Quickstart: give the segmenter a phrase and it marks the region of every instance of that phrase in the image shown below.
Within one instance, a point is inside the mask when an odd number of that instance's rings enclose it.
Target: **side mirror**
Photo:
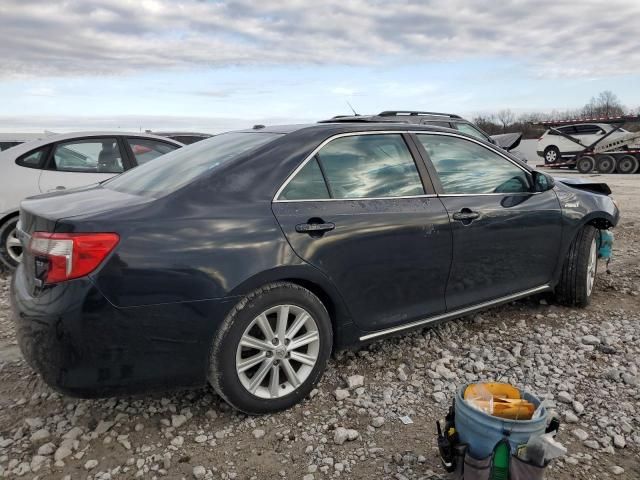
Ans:
[[[550,190],[555,186],[555,182],[553,178],[546,174],[536,170],[532,171],[533,184],[533,188],[534,192],[542,192]]]

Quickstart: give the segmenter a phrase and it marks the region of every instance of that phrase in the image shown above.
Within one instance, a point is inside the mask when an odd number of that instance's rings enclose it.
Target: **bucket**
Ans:
[[[467,444],[470,455],[478,459],[482,459],[491,455],[496,444],[501,440],[506,437],[509,442],[512,454],[516,454],[519,446],[526,444],[531,436],[541,435],[545,433],[548,413],[543,406],[537,418],[529,420],[513,420],[496,417],[475,409],[464,400],[464,393],[468,385],[462,385],[457,392],[455,402],[455,427],[461,444]],[[524,391],[521,397],[534,404],[537,409],[540,404],[540,399]]]

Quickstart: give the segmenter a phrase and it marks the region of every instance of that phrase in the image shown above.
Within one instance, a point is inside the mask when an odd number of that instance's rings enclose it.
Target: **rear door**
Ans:
[[[59,142],[53,145],[45,168],[40,176],[39,187],[41,192],[47,192],[84,186],[94,184],[107,179],[124,171],[123,157],[119,143],[115,137],[89,137]]]
[[[449,279],[446,289],[446,304],[450,311],[543,286],[550,282],[559,257],[561,237],[561,206],[554,191],[534,193],[528,171],[495,150],[468,138],[432,132],[427,134],[416,134],[417,141],[428,161],[436,187],[451,219],[453,239],[453,257]]]
[[[451,260],[451,236],[448,216],[440,200],[433,195],[424,164],[416,164],[413,153],[417,155],[415,147],[408,147],[405,134],[368,132],[364,134],[344,134],[335,137],[318,149],[280,189],[273,204],[273,210],[290,244],[299,256],[325,273],[339,289],[358,327],[370,331],[382,329],[445,311],[445,287]]]

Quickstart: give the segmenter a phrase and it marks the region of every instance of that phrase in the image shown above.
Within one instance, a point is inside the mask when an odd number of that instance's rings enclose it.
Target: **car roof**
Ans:
[[[37,148],[61,141],[67,140],[80,139],[90,137],[101,137],[128,136],[142,138],[154,139],[168,143],[172,143],[179,146],[184,146],[179,142],[169,138],[156,135],[137,132],[107,131],[87,131],[85,132],[73,132],[61,134],[53,134],[39,139],[26,142],[4,151],[3,154],[9,154],[14,158]]]
[[[169,136],[196,136],[209,137],[213,136],[212,134],[199,132],[195,132],[173,131],[154,131],[152,132],[148,132],[148,134],[153,135],[164,137]]]

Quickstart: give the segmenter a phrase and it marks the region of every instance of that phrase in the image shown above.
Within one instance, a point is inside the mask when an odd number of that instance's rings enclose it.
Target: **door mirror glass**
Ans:
[[[534,189],[535,192],[542,192],[550,190],[554,187],[555,183],[553,178],[546,174],[539,171],[533,171],[532,173],[533,177]]]

